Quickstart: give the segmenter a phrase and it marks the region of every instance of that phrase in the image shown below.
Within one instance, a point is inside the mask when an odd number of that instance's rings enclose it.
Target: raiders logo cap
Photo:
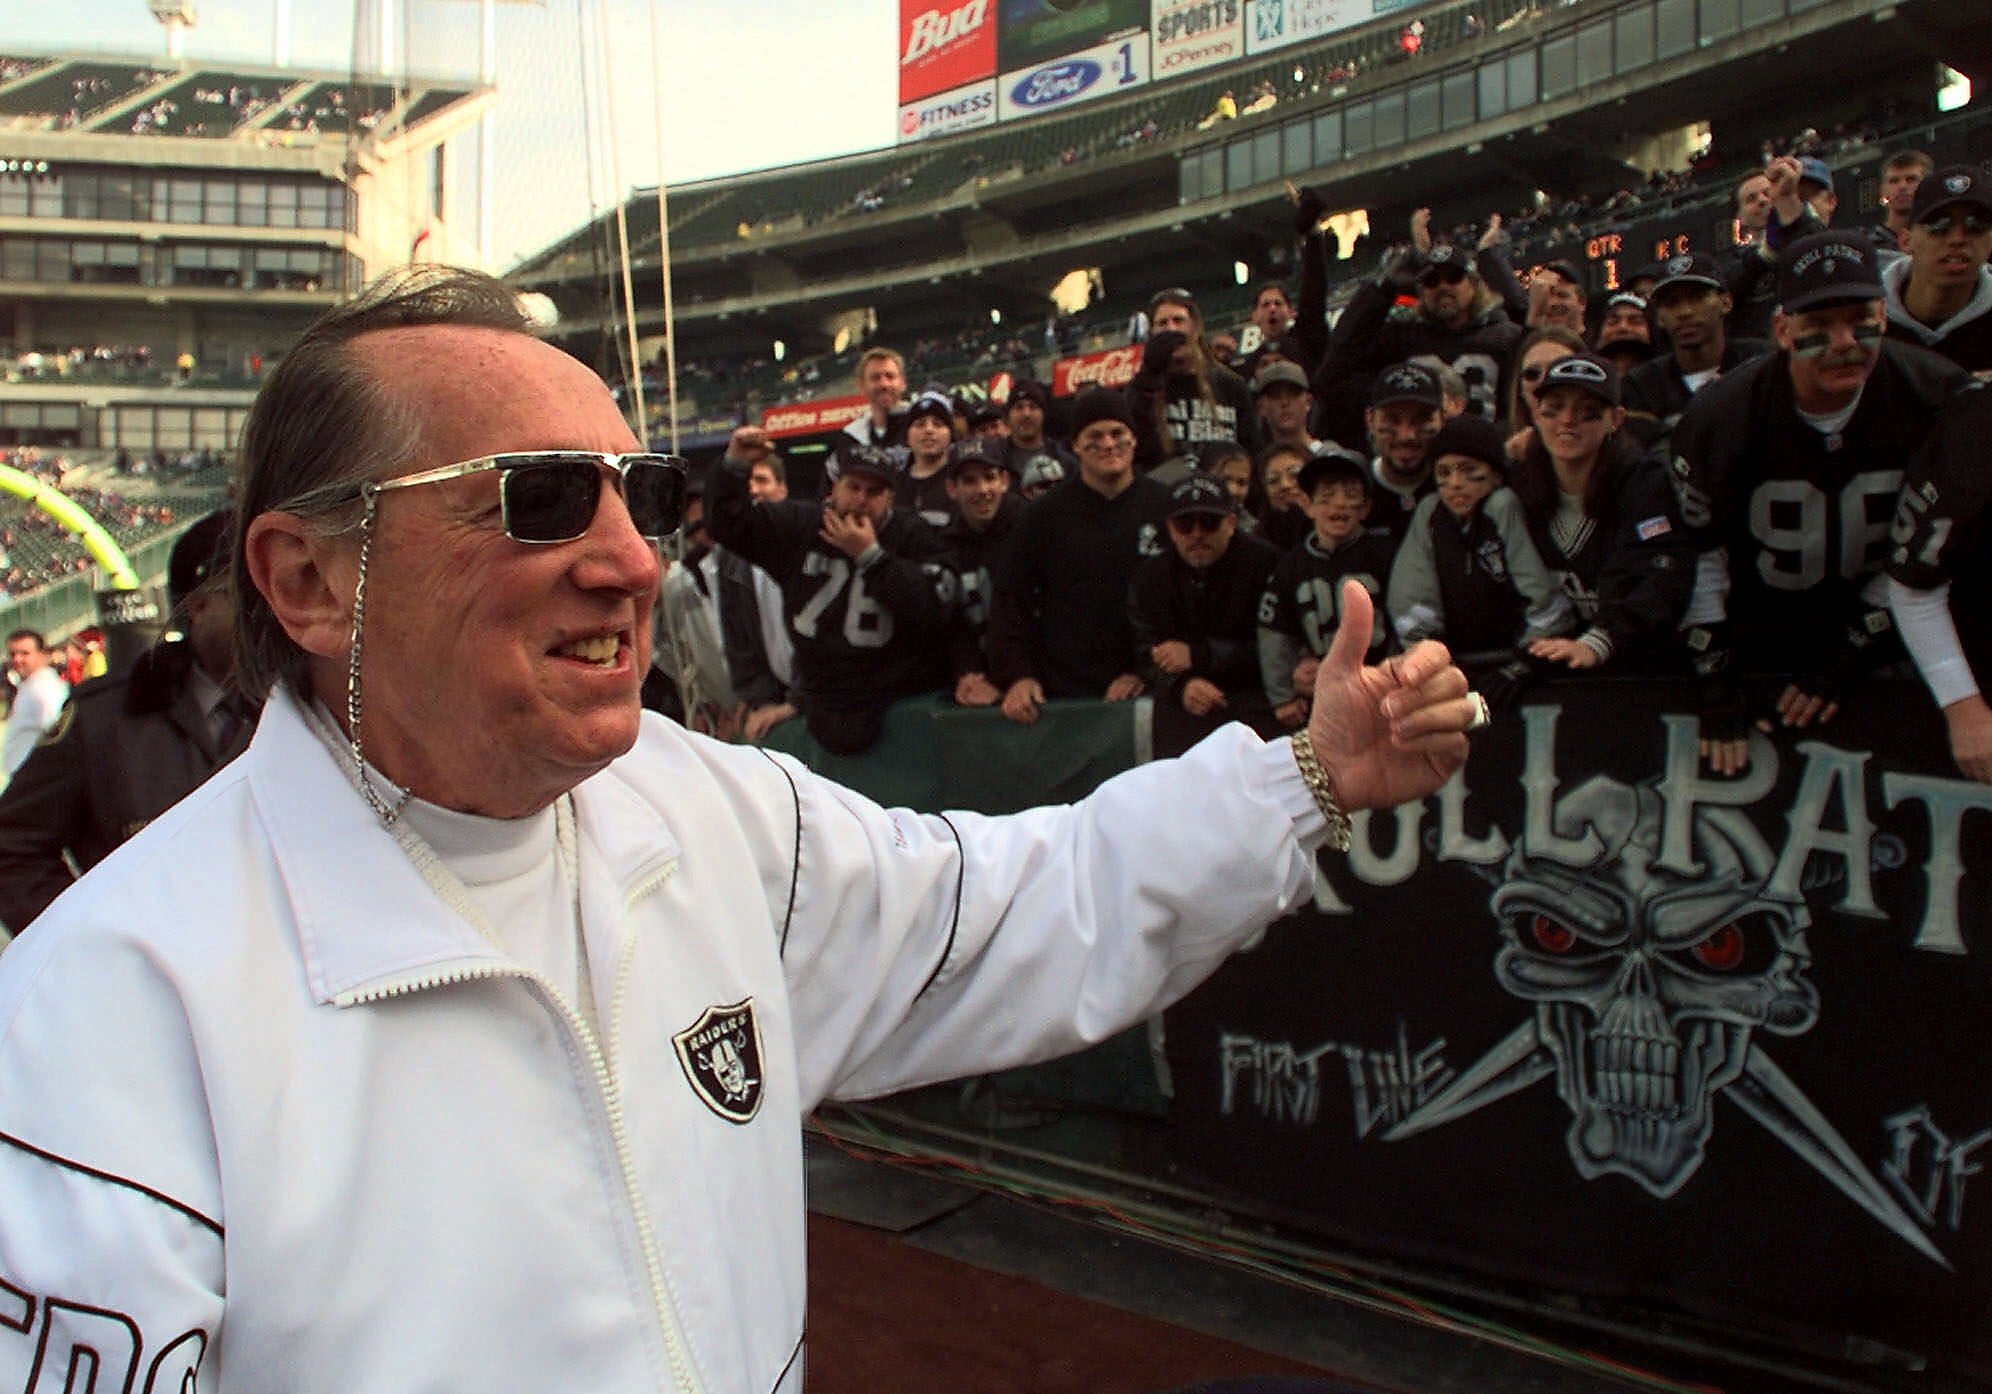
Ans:
[[[1911,223],[1920,223],[1942,208],[1952,205],[1962,205],[1975,209],[1992,219],[1992,177],[1983,166],[1955,165],[1937,170],[1926,176],[1918,186],[1912,203]]]

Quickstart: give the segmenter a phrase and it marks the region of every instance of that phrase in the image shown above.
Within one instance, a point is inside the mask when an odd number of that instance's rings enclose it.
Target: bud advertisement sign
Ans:
[[[996,82],[992,77],[902,105],[899,110],[898,141],[905,143],[970,130],[994,124],[997,112]]]
[[[1150,0],[999,0],[1001,26],[998,39],[1001,72],[1013,74],[1032,69],[1051,61],[1100,47],[1111,39],[1140,35],[1148,21]],[[1146,41],[1141,42],[1145,67]]]
[[[1071,396],[1090,386],[1119,388],[1131,381],[1140,365],[1143,349],[1139,344],[1105,351],[1061,359],[1053,365],[1052,390],[1055,396]]]
[[[998,0],[900,0],[899,53],[899,101],[902,108],[976,80],[991,78],[997,69],[997,26],[994,8]],[[906,138],[902,119],[902,140]]]
[[[1246,54],[1244,31],[1245,0],[1154,0],[1150,28],[1152,77],[1159,81],[1243,58]]]
[[[1371,0],[1250,0],[1246,26],[1247,54],[1256,54],[1315,39],[1365,21],[1375,16]]]

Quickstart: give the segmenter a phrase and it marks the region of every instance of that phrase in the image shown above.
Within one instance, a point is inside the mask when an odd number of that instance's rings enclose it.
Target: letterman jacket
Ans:
[[[1080,804],[1000,819],[887,812],[777,756],[698,738],[646,712],[635,749],[574,790],[579,888],[598,1026],[481,935],[375,818],[287,692],[278,691],[248,752],[98,865],[0,959],[0,1390],[38,1388],[87,1367],[99,1386],[142,1391],[397,1390],[798,1391],[802,1382],[804,1196],[799,1120],[825,1096],[862,1097],[1053,1055],[1100,1039],[1184,992],[1306,889],[1322,825],[1288,751],[1231,726],[1184,759],[1131,770]]]

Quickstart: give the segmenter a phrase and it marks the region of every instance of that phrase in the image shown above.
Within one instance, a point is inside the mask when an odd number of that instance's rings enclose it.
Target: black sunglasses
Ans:
[[[1184,534],[1199,533],[1214,533],[1219,530],[1228,515],[1201,512],[1174,516],[1168,519],[1169,526],[1173,531]]]
[[[500,454],[362,485],[360,493],[370,499],[382,492],[453,479],[488,470],[499,470],[501,509],[506,536],[525,544],[558,544],[585,536],[594,519],[600,502],[602,470],[615,472],[633,527],[642,538],[657,540],[679,530],[687,489],[686,464],[679,456],[643,453],[612,454],[582,451],[555,450]]]
[[[1454,266],[1426,270],[1419,278],[1419,284],[1425,288],[1434,288],[1442,284],[1455,285],[1464,282],[1467,277],[1464,269]]]
[[[1916,225],[1935,237],[1947,236],[1961,223],[1968,236],[1980,236],[1992,230],[1992,217],[1978,213],[1966,213],[1962,214],[1942,213],[1924,220]]]

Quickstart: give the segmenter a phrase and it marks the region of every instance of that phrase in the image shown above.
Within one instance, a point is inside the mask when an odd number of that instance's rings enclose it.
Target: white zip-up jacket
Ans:
[[[800,1389],[805,1296],[800,1119],[822,1098],[868,1096],[1062,1053],[1098,1040],[1178,996],[1307,889],[1321,821],[1286,749],[1231,726],[1184,759],[1131,770],[1079,805],[999,819],[887,812],[779,757],[705,740],[647,715],[635,750],[574,790],[580,893],[598,1026],[472,928],[368,810],[341,764],[280,690],[247,753],[72,887],[0,960],[0,1391],[90,1386],[134,1391],[759,1391]]]

